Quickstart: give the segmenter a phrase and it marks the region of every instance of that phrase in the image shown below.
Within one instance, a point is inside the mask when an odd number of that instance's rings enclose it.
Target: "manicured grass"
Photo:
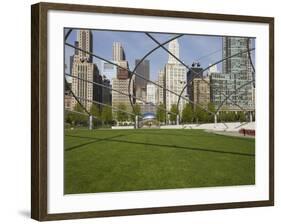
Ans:
[[[108,192],[182,188],[239,185],[250,185],[255,184],[255,140],[253,139],[223,136],[205,132],[201,130],[173,130],[151,129],[141,129],[137,130],[96,130],[92,131],[84,130],[65,130],[65,194],[77,193]]]

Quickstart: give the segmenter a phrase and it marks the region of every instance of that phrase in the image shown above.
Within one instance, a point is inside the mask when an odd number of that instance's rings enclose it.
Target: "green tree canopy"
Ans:
[[[126,111],[127,111],[127,107],[124,103],[120,103],[117,108],[121,110],[118,110],[117,113],[117,119],[119,122],[123,122],[128,120],[128,113],[123,112]]]
[[[211,102],[209,102],[207,107],[208,111],[213,112],[211,113],[215,113],[215,105]],[[208,122],[214,122],[214,114],[208,113]]]
[[[156,112],[156,117],[158,121],[162,123],[163,122],[165,122],[165,113],[166,113],[164,109],[165,109],[165,107],[163,103],[160,103],[160,104],[157,109]]]
[[[134,113],[134,115],[131,115],[131,120],[134,121],[135,121],[135,117],[136,115],[140,116],[141,114],[141,109],[140,105],[136,103],[136,104],[133,105],[134,110],[133,108],[132,113]]]
[[[172,104],[171,106],[170,121],[175,122],[176,122],[177,118],[178,111],[177,106],[176,104]]]
[[[197,122],[203,123],[208,122],[209,117],[209,113],[201,107],[197,106],[195,107],[194,116]]]
[[[110,124],[112,121],[112,109],[109,107],[104,106],[102,109],[101,115],[101,119],[106,123],[104,124]]]
[[[101,118],[101,114],[100,107],[98,105],[94,104],[93,103],[90,109],[90,113],[95,117],[100,119]]]
[[[182,121],[185,123],[191,123],[193,120],[193,109],[191,104],[186,103],[183,109],[182,114]]]
[[[67,122],[71,123],[73,125],[87,125],[88,119],[88,117],[85,111],[84,110],[79,103],[76,103],[76,104],[73,111],[75,112],[69,112],[68,113],[66,117]],[[77,113],[74,113],[76,112],[85,113],[85,115]]]

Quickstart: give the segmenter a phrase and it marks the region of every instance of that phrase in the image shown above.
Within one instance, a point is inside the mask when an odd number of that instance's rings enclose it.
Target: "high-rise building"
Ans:
[[[252,78],[251,73],[251,67],[248,55],[247,53],[239,54],[233,57],[229,56],[234,55],[240,52],[244,52],[247,51],[248,38],[238,37],[223,37],[222,42],[223,50],[222,54],[222,58],[224,58],[231,57],[223,62],[222,67],[222,73],[227,74],[225,73],[231,74],[237,79],[246,79],[250,80]],[[250,43],[251,45],[251,40]]]
[[[122,44],[119,42],[114,42],[113,45],[112,54],[113,52],[113,61],[121,61],[126,60],[125,54]]]
[[[117,77],[117,66],[114,65],[110,63],[102,61],[101,64],[101,73],[103,76],[107,76],[105,77],[110,80],[111,84],[112,83],[112,79]]]
[[[208,74],[210,75],[212,73],[217,73],[218,72],[217,65],[215,65],[211,66],[208,70]],[[209,66],[211,65],[210,63]]]
[[[117,67],[117,78],[121,80],[121,79],[124,80],[128,79],[129,77],[129,73],[128,68],[129,66],[127,61],[125,60],[123,61],[119,61],[115,62],[121,67]]]
[[[78,52],[80,51],[78,49],[74,49],[74,55],[71,55],[70,57],[70,61],[69,65],[70,63],[70,68],[69,72],[71,72],[68,74],[72,74],[72,70],[74,58],[74,56],[80,54]],[[75,47],[79,48],[79,42],[77,41],[74,42]]]
[[[79,57],[81,61],[86,61],[91,63],[92,61],[92,56],[85,52],[93,52],[93,39],[92,32],[89,30],[79,30],[77,33],[77,35],[78,45],[80,49],[85,50],[83,51],[79,50],[78,53]]]
[[[126,105],[126,109],[127,111],[131,111],[131,106],[129,98],[127,95],[121,94],[115,91],[112,91],[112,105],[113,107],[117,107],[121,104]],[[112,83],[112,88],[121,92],[128,94],[128,91],[129,79],[123,79],[113,78]],[[130,94],[133,94],[133,85],[131,85]],[[116,115],[115,110],[112,111],[114,116]]]
[[[253,84],[248,84],[252,79],[252,75],[250,61],[247,53],[239,54],[237,53],[247,51],[248,39],[239,37],[223,37],[222,44],[223,47],[222,58],[229,58],[223,62],[222,67],[222,73],[215,72],[211,73],[211,99],[215,105],[215,106],[219,106],[223,101],[223,108],[226,110],[239,110],[236,108],[243,108],[249,110],[254,110],[255,101],[253,101],[254,89]],[[224,103],[224,101],[228,96],[228,98]],[[229,57],[233,55],[237,56]]]
[[[137,70],[136,68],[136,73],[141,76],[145,78],[143,79],[138,76],[135,76],[136,95],[137,97],[141,97],[144,95],[146,95],[146,91],[147,83],[149,83],[145,80],[146,78],[148,81],[150,78],[150,62],[149,60],[145,60],[140,63],[140,59],[136,59],[135,62],[135,66],[138,65]]]
[[[246,110],[254,110],[253,92],[254,90],[251,84],[247,86],[248,80],[244,79],[237,80],[235,76],[231,74],[217,73],[212,73],[210,77],[211,100],[214,104],[216,108],[222,104],[221,110],[228,111],[237,111],[241,110],[240,106],[241,107]],[[239,86],[245,85],[243,88],[236,88],[239,82]]]
[[[193,93],[192,84],[192,80],[195,78],[203,77],[202,70],[203,72],[203,69],[200,65],[199,63],[193,62],[191,67],[188,71],[187,74],[187,82],[188,84],[186,90],[187,97],[191,99],[192,100],[191,98]]]
[[[171,90],[173,93],[166,91],[166,108],[167,110],[171,110],[172,105],[174,104],[176,105],[178,101],[178,96],[174,94],[175,93],[179,94],[180,94],[183,88],[186,83],[187,77],[187,71],[186,67],[181,64],[175,59],[170,55],[169,56],[168,62],[165,66],[165,80],[166,84],[165,85],[166,89]],[[177,39],[175,39],[169,43],[169,51],[173,53],[178,59],[179,57],[179,45]],[[180,101],[179,108],[180,112],[182,110],[184,105],[187,101],[181,98]]]
[[[166,83],[165,76],[165,71],[166,70],[162,69],[158,72],[158,75],[157,84],[161,86],[157,88],[157,104],[161,104],[165,105],[166,103],[166,94],[165,87]],[[161,88],[162,87],[164,88]]]
[[[92,59],[91,55],[81,51],[75,52],[71,69],[71,75],[75,77],[72,78],[72,89],[73,93],[77,96],[80,102],[84,105],[87,110],[90,110],[92,104],[91,100],[101,101],[101,88],[91,83],[83,80],[94,81],[99,83],[101,82],[98,68],[93,62],[92,64]],[[87,30],[77,30],[78,47],[88,52],[92,52],[92,35],[91,31]],[[73,110],[77,103],[76,99],[74,97],[72,98],[71,109]],[[77,45],[77,42],[74,44]]]
[[[175,59],[176,58],[174,57],[178,58],[179,60],[179,44],[177,39],[174,40],[170,42],[169,43],[169,48],[168,48],[171,53],[176,57],[171,56],[173,55],[169,54],[168,59],[168,63],[171,64],[179,64],[179,61]]]
[[[157,88],[155,84],[149,83],[147,85],[147,97],[146,101],[150,103],[156,104],[156,94]]]
[[[117,42],[113,42],[113,58],[114,62],[119,66],[116,66],[116,75],[117,76],[112,79],[112,89],[118,90],[119,92],[123,92],[124,94],[121,94],[116,91],[112,91],[112,106],[118,108],[118,106],[122,104],[126,106],[126,109],[128,112],[132,110],[129,97],[126,94],[129,94],[128,89],[129,83],[129,79],[130,75],[128,70],[129,66],[128,61],[126,61],[125,53],[121,43]],[[130,94],[134,96],[134,78],[131,83],[130,90]],[[116,117],[116,112],[113,108],[112,113],[113,111],[113,117],[117,118]],[[132,100],[134,104],[134,99],[132,99]]]
[[[93,96],[93,84],[82,80],[81,79],[92,81],[93,81],[93,77],[94,71],[95,68],[93,63],[90,63],[86,61],[81,61],[79,56],[75,54],[72,70],[72,76],[74,76],[72,79],[72,90],[74,94],[78,97],[80,102],[88,109],[86,110],[90,110],[92,104]],[[77,102],[75,98],[73,96],[72,103],[72,110],[76,106]],[[77,77],[79,78],[74,78]]]
[[[102,79],[102,83],[103,85],[109,87],[107,88],[102,88],[102,103],[110,105],[112,104],[112,91],[110,90],[111,86],[112,88],[110,80],[105,76],[103,76]]]
[[[209,77],[204,77],[202,78],[194,78],[192,81],[192,93],[190,97],[194,104],[192,105],[196,106],[196,104],[199,104],[203,106],[207,107],[210,101],[210,82]]]

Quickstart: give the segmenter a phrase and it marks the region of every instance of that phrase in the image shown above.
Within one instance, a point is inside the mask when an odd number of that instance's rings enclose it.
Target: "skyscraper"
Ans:
[[[90,110],[92,104],[91,100],[100,100],[100,88],[99,88],[91,83],[83,80],[94,81],[99,82],[99,71],[96,65],[92,63],[92,57],[88,54],[84,52],[80,51],[76,51],[73,58],[73,62],[71,71],[71,75],[75,77],[72,78],[72,89],[73,93],[77,96],[80,102],[85,106],[87,110]],[[92,35],[91,31],[87,30],[77,30],[78,47],[86,51],[92,52]],[[76,98],[72,97],[71,109],[73,110],[77,104]]]
[[[244,79],[250,80],[251,78],[251,68],[248,55],[247,53],[242,53],[244,54],[239,54],[224,61],[223,60],[222,69],[222,73],[226,73],[231,74],[237,79]],[[222,43],[223,49],[222,58],[226,58],[241,52],[247,51],[248,38],[234,37],[223,37]],[[250,40],[250,44],[251,46],[251,42]]]
[[[169,43],[169,50],[175,57],[174,57],[170,54],[169,53],[168,59],[168,63],[171,64],[179,64],[179,61],[174,58],[176,57],[179,58],[179,44],[177,39],[174,40],[170,42]]]
[[[126,106],[126,110],[129,111],[131,111],[131,106],[129,98],[127,95],[121,94],[115,91],[112,91],[112,105],[113,107],[117,107],[122,104]],[[117,90],[126,94],[128,94],[128,91],[129,79],[123,79],[113,78],[112,83],[112,89],[113,89]],[[133,85],[131,85],[130,94],[133,94]],[[116,112],[115,110],[111,111],[113,112],[114,117],[116,117]]]
[[[166,88],[178,94],[180,94],[181,91],[186,83],[187,69],[174,58],[172,57],[174,56],[169,55],[168,62],[165,66],[165,76]],[[178,100],[178,96],[173,93],[166,91],[166,109],[170,111],[173,104],[177,105]],[[179,45],[177,40],[173,40],[173,41],[169,43],[169,51],[173,53],[178,59],[179,57]],[[184,105],[184,104],[188,102],[182,99],[180,101],[179,108],[180,112],[182,110]]]
[[[72,76],[74,76],[72,79],[72,90],[74,94],[78,97],[80,102],[88,109],[89,111],[92,104],[93,96],[93,84],[90,83],[82,80],[81,79],[92,81],[93,81],[93,77],[94,71],[95,68],[93,63],[90,63],[86,61],[81,61],[79,56],[75,54],[72,70]],[[73,96],[72,101],[72,109],[74,109],[77,104],[77,102],[75,98]],[[82,78],[78,79],[74,77]]]
[[[77,32],[77,36],[78,44],[79,48],[85,50],[83,51],[78,51],[78,53],[80,60],[90,62],[92,62],[92,56],[84,51],[91,52],[93,52],[93,46],[92,42],[93,42],[92,32],[89,30],[80,30]]]
[[[70,66],[70,71],[69,69],[70,73],[71,74],[72,74],[72,70],[74,58],[74,56],[79,54],[79,50],[78,49],[74,49],[74,55],[71,55],[70,58],[70,64],[69,62]],[[74,42],[75,47],[79,48],[79,42],[77,41]]]
[[[113,61],[121,61],[126,60],[125,53],[123,47],[120,42],[115,42],[114,41],[112,50],[113,56]]]
[[[121,66],[116,68],[116,77],[112,78],[112,88],[121,92],[128,94],[129,76],[130,75],[127,69],[129,68],[128,61],[126,61],[125,53],[121,43],[117,42],[113,43],[112,53],[114,62],[119,66]],[[113,90],[112,95],[112,105],[113,107],[117,107],[121,105],[125,105],[127,111],[131,111],[131,107],[129,98],[127,95],[121,94]],[[134,78],[131,83],[130,94],[133,95],[134,82]],[[113,108],[112,113],[114,117],[115,119],[116,117],[116,112]]]
[[[234,37],[223,37],[222,44],[223,48],[222,57],[224,58],[231,57],[223,62],[222,67],[222,73],[211,73],[211,99],[217,107],[219,105],[228,97],[228,100],[224,101],[224,106],[225,110],[236,110],[240,107],[249,110],[254,110],[255,103],[253,100],[254,88],[252,84],[248,84],[252,79],[251,67],[248,55],[247,53],[239,54],[237,53],[247,51],[248,38]],[[236,56],[229,57],[233,55]]]
[[[140,63],[140,59],[136,59],[135,62],[135,67],[138,63],[139,64],[136,70],[136,73],[149,80],[150,78],[150,64],[149,60],[145,60]],[[137,76],[135,76],[136,95],[137,97],[141,97],[146,94],[147,81]]]
[[[199,104],[206,107],[206,109],[210,101],[210,82],[209,77],[202,77],[204,78],[198,77],[200,78],[194,78],[192,81],[192,89],[190,99],[195,103],[192,105],[196,106],[196,104]]]
[[[197,63],[193,62],[192,65],[191,69],[188,70],[187,75],[187,82],[188,84],[186,90],[187,97],[188,97],[193,101],[192,97],[193,95],[193,88],[192,86],[194,77],[195,78],[202,78],[203,76],[202,72],[203,70],[199,63]]]
[[[149,83],[147,85],[147,97],[146,101],[150,103],[156,104],[156,94],[157,88],[155,84]]]
[[[113,80],[111,79],[116,78],[117,74],[117,66],[114,65],[110,63],[102,61],[101,64],[101,74],[105,76],[106,76],[106,78],[110,80],[111,83],[112,81]]]
[[[165,87],[166,83],[165,76],[165,71],[166,70],[162,69],[158,72],[158,77],[157,84],[163,87],[164,88],[158,87],[157,90],[157,104],[161,104],[165,105],[166,103],[166,94]]]
[[[129,77],[129,72],[128,70],[129,66],[127,61],[125,60],[121,61],[117,61],[116,63],[121,67],[117,67],[117,78],[121,80],[121,79],[124,80],[128,79]]]

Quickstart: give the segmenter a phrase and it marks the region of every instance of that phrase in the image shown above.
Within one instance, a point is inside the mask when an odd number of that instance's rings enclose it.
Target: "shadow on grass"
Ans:
[[[110,137],[106,138],[103,138],[99,139],[99,138],[83,137],[85,139],[95,139],[95,140],[88,142],[78,145],[73,146],[65,149],[65,151],[71,151],[80,147],[95,143],[99,142],[104,141],[110,140],[114,138],[125,136],[126,135],[118,135]],[[67,135],[66,136],[72,137],[76,137],[78,136],[72,135]],[[82,137],[80,136],[79,136],[80,138]]]
[[[219,136],[220,137],[229,138],[233,140],[239,140],[243,141],[250,142],[254,140],[254,138],[245,138],[242,136],[231,136],[220,134],[209,132],[208,131],[208,135],[205,135],[206,132],[205,132],[198,130],[198,134],[199,133],[200,133],[201,137],[207,138],[211,138]],[[151,132],[149,132],[149,135],[159,135],[164,136],[162,135],[173,136],[180,136],[191,137],[195,136],[197,137],[198,135],[188,133],[188,132],[184,134],[181,134],[182,132],[175,134],[159,132],[155,131],[155,132],[151,130]],[[148,132],[141,131],[137,131],[133,133],[134,135],[137,134],[145,134]]]
[[[254,157],[255,155],[256,154],[247,153],[243,153],[227,151],[216,150],[210,149],[200,148],[190,147],[186,147],[174,145],[159,144],[153,143],[148,143],[132,141],[124,140],[118,140],[113,138],[125,136],[127,137],[129,135],[123,135],[115,136],[107,138],[100,139],[100,138],[89,137],[76,135],[64,135],[70,137],[74,137],[84,139],[95,139],[95,141],[93,141],[79,145],[71,147],[71,148],[75,147],[76,148],[86,145],[95,143],[101,141],[105,141],[105,140],[114,142],[132,144],[143,145],[150,146],[161,147],[170,148],[185,149],[195,151],[209,152],[223,154],[235,155],[246,156]],[[68,148],[67,150],[68,152],[70,148]]]

